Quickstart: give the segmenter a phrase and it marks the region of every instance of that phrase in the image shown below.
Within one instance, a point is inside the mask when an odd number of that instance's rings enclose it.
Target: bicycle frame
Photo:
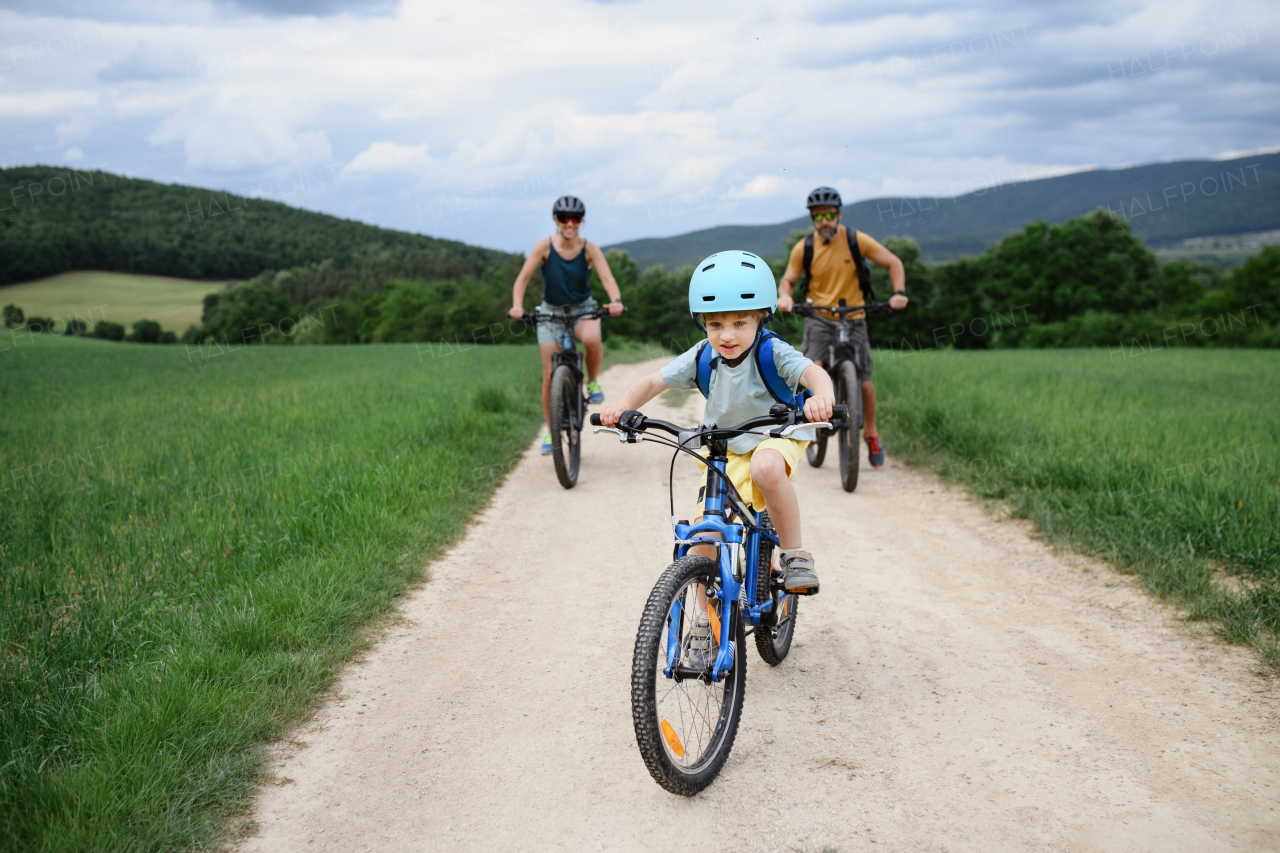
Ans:
[[[730,641],[732,627],[728,603],[737,599],[741,617],[748,626],[759,627],[765,615],[773,609],[774,601],[771,595],[762,603],[755,604],[758,594],[758,564],[762,541],[781,547],[777,535],[759,526],[759,515],[728,493],[726,474],[727,459],[725,442],[714,440],[710,442],[702,521],[691,524],[674,523],[675,559],[683,558],[695,545],[714,545],[717,549],[721,591],[719,627],[719,650],[712,674],[713,680],[718,682],[733,665],[733,645]],[[674,676],[670,662],[679,658],[679,636],[669,632],[665,675],[670,678]],[[740,581],[735,570],[744,545],[746,549],[743,576]],[[673,624],[680,625],[682,602],[676,601],[672,609]],[[727,508],[745,523],[727,522]]]

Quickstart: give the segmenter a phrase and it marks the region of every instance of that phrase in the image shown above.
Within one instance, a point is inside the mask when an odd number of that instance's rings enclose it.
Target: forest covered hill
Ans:
[[[382,228],[263,199],[94,171],[85,172],[40,165],[0,169],[0,285],[23,282],[73,270],[102,270],[208,280],[249,279],[266,271],[327,262],[337,270],[369,265],[395,268],[393,274],[445,280],[482,275],[511,256],[504,253],[459,242]],[[340,293],[296,294],[301,301]]]
[[[1011,174],[992,185],[949,197],[876,198],[846,205],[842,221],[883,241],[890,237],[912,237],[919,246],[922,258],[932,263],[982,253],[1008,234],[1040,219],[1053,225],[1103,208],[1128,221],[1134,234],[1150,247],[1169,246],[1189,238],[1280,230],[1280,154],[1266,154],[1224,161],[1202,160],[1152,164],[1122,169],[1102,169],[1028,181]],[[644,268],[660,263],[672,270],[690,264],[726,246],[750,250],[772,259],[782,254],[782,242],[793,229],[811,229],[807,215],[771,225],[721,226],[670,237],[625,241],[610,246],[627,252]],[[803,212],[803,197],[796,197],[795,210]]]

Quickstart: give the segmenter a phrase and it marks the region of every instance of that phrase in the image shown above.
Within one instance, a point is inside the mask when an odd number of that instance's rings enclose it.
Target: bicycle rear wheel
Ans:
[[[632,669],[632,713],[637,742],[646,765],[655,781],[669,792],[690,797],[707,787],[717,776],[729,755],[740,722],[746,678],[745,637],[737,602],[719,603],[719,572],[714,561],[703,556],[687,556],[672,564],[662,575],[649,596],[637,634]],[[718,683],[710,678],[710,663],[705,669],[691,665],[689,636],[700,614],[710,611],[714,654],[718,648],[720,619],[729,618],[733,664]],[[712,598],[698,604],[699,588],[710,591]]]
[[[837,403],[846,405],[848,409],[847,424],[836,432],[836,437],[842,486],[846,492],[853,492],[857,487],[860,461],[859,444],[862,422],[862,402],[861,387],[854,364],[850,361],[843,361],[838,366],[837,372],[836,393]]]
[[[569,366],[561,364],[552,374],[550,398],[550,430],[552,437],[552,455],[557,476],[562,486],[567,489],[575,486],[579,471],[581,438],[580,425],[577,420],[578,399],[581,393],[576,377]]]
[[[788,656],[794,634],[794,628],[798,612],[799,596],[792,594],[787,594],[781,589],[773,589],[774,576],[781,577],[781,572],[773,568],[773,550],[772,543],[762,543],[757,569],[757,595],[759,603],[773,598],[774,608],[763,617],[760,626],[753,631],[758,652],[763,660],[771,666],[777,666]],[[761,515],[761,524],[772,531],[767,512]]]

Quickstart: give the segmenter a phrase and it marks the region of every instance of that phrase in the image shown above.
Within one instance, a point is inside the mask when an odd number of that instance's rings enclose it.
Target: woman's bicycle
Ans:
[[[552,454],[556,473],[560,483],[565,489],[574,488],[580,468],[581,434],[584,423],[588,398],[583,380],[582,354],[576,347],[574,329],[579,321],[585,319],[601,319],[612,316],[608,308],[604,307],[574,314],[537,312],[524,312],[522,319],[525,323],[535,324],[540,321],[551,321],[562,324],[561,349],[552,355],[552,368],[548,427],[552,437]]]
[[[745,690],[747,636],[754,634],[757,651],[773,667],[785,660],[792,644],[798,609],[798,596],[784,592],[781,571],[774,566],[773,551],[780,543],[766,512],[755,513],[736,491],[726,474],[728,439],[770,425],[769,436],[786,437],[799,430],[830,425],[806,423],[799,410],[776,404],[768,415],[728,428],[705,426],[684,428],[628,410],[614,429],[600,427],[594,432],[609,431],[625,443],[654,442],[676,449],[671,466],[682,451],[707,464],[702,521],[675,520],[673,492],[671,500],[675,559],[656,583],[645,606],[634,647],[631,686],[633,722],[640,752],[653,778],[668,791],[689,797],[714,781],[728,757],[738,729]],[[694,545],[714,545],[718,559],[689,553]],[[666,432],[675,441],[649,434],[654,431]],[[591,423],[599,427],[599,414],[592,414]]]
[[[824,463],[829,438],[835,435],[842,486],[847,493],[856,490],[859,475],[861,431],[864,425],[861,381],[865,371],[860,352],[852,343],[852,324],[847,315],[859,311],[870,313],[891,313],[895,310],[886,302],[870,302],[857,306],[847,306],[842,298],[838,306],[797,305],[792,309],[796,315],[808,317],[819,316],[818,311],[825,311],[837,315],[837,340],[829,349],[823,367],[831,377],[835,390],[837,403],[847,406],[850,416],[831,430],[818,430],[816,439],[806,448],[806,458],[811,466],[820,467]]]

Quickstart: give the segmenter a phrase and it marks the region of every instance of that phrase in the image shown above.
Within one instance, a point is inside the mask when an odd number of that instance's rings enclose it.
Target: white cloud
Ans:
[[[774,222],[801,214],[805,194],[816,184],[836,185],[848,199],[936,193],[1104,166],[1256,150],[1276,143],[1274,104],[1280,101],[1280,57],[1264,38],[1280,20],[1275,4],[1243,0],[1056,4],[1003,3],[997,8],[962,8],[937,0],[881,8],[827,0],[798,0],[785,6],[742,0],[729,16],[719,7],[668,0],[619,4],[501,0],[442,8],[436,0],[405,0],[401,4],[325,1],[326,17],[293,15],[307,5],[293,0],[181,3],[90,4],[87,0],[23,1],[0,15],[13,44],[45,45],[15,56],[0,49],[1,161],[25,164],[35,145],[54,152],[75,146],[133,173],[191,184],[230,187],[272,185],[325,168],[325,182],[309,181],[308,205],[341,215],[518,250],[544,232],[550,200],[567,191],[588,200],[592,238],[603,242],[735,222]],[[1137,78],[1115,77],[1115,62],[1193,42],[1195,50]],[[56,57],[51,51],[79,29],[94,38]],[[1210,55],[1211,41],[1228,31],[1247,35]],[[498,234],[485,214],[501,208],[506,223]]]
[[[63,161],[70,163],[76,163],[84,160],[85,156],[82,150],[77,147],[72,147],[63,152]]]
[[[375,142],[355,157],[343,170],[343,175],[360,174],[380,174],[400,172],[422,173],[430,170],[433,164],[426,143],[410,146],[387,142]]]

